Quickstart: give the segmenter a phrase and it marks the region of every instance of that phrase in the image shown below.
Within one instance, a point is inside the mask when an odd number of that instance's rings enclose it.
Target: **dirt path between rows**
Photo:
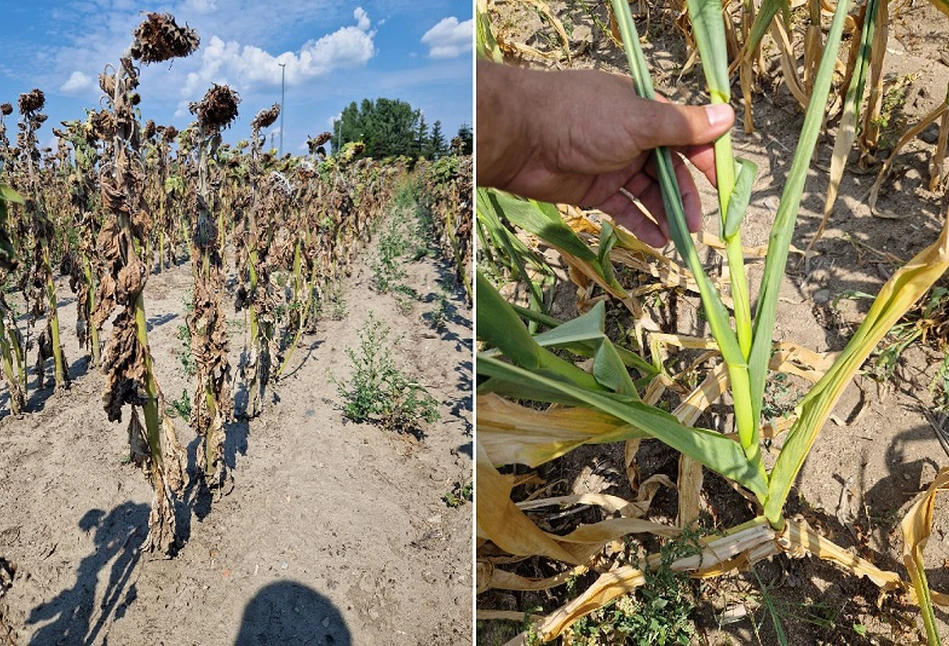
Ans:
[[[188,541],[171,561],[138,551],[146,533],[152,491],[139,471],[126,461],[126,429],[107,421],[100,400],[104,379],[80,357],[74,330],[64,329],[67,356],[77,380],[64,395],[34,394],[32,414],[0,419],[0,553],[19,566],[12,589],[2,601],[17,644],[201,644],[470,644],[471,608],[471,503],[449,508],[441,497],[471,477],[471,317],[461,289],[448,290],[445,327],[438,331],[428,321],[442,294],[438,281],[451,281],[448,265],[430,257],[406,262],[403,282],[419,294],[404,315],[393,295],[371,291],[372,260],[378,252],[378,234],[344,284],[345,313],[340,320],[320,320],[315,336],[306,336],[274,391],[279,399],[257,419],[231,424],[226,452],[235,478],[232,492],[211,504],[200,497],[180,515]],[[371,312],[402,338],[395,363],[422,383],[440,403],[441,421],[427,427],[423,441],[344,420],[333,376],[345,382],[350,370],[345,348],[359,345],[359,331]],[[150,277],[145,295],[153,357],[168,402],[194,387],[176,355],[183,347],[176,335],[190,297],[191,269],[186,264]],[[231,314],[231,362],[236,367],[244,330],[241,315]],[[65,286],[60,290],[64,328],[75,320],[75,303]],[[194,436],[182,419],[175,420],[193,465]]]

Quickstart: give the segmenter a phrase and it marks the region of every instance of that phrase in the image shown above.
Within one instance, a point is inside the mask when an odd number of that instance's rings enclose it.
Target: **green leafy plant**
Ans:
[[[382,323],[370,312],[366,323],[359,332],[360,343],[358,349],[349,346],[346,350],[352,370],[352,374],[347,384],[335,380],[339,394],[345,400],[344,415],[355,422],[373,421],[380,423],[384,428],[419,435],[423,423],[432,423],[440,419],[439,403],[423,386],[396,367],[392,348],[389,344],[389,328]]]
[[[176,335],[181,344],[181,348],[175,353],[186,375],[191,377],[196,375],[197,366],[194,357],[191,344],[192,340],[191,331],[187,325],[179,325],[177,329]]]
[[[406,276],[400,259],[407,249],[407,242],[393,219],[388,228],[382,235],[379,240],[378,256],[374,261],[372,266],[373,272],[373,288],[380,293],[386,293],[400,280]]]
[[[192,412],[192,404],[190,396],[187,390],[184,389],[180,398],[171,401],[170,405],[166,411],[167,414],[171,416],[177,416],[185,420],[190,419]]]
[[[463,506],[467,502],[472,502],[473,485],[473,481],[469,481],[463,485],[460,481],[454,483],[451,490],[442,495],[442,499],[449,508],[455,508]]]
[[[594,646],[605,643],[635,644],[639,646],[690,644],[695,634],[695,627],[690,617],[695,607],[695,600],[688,575],[671,569],[673,562],[682,557],[697,554],[701,551],[694,533],[686,532],[682,537],[668,542],[660,548],[660,562],[656,568],[643,568],[646,583],[633,595],[626,595],[602,607],[573,625],[572,634],[576,644]]]
[[[429,314],[429,321],[432,328],[438,332],[447,328],[447,324],[451,317],[453,307],[448,297],[447,290],[443,287],[437,297],[437,303],[435,307]]]

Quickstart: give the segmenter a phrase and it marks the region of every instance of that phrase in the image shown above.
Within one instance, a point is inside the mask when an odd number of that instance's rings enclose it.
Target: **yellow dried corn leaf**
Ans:
[[[617,441],[632,432],[632,428],[614,417],[587,408],[553,408],[547,411],[541,411],[525,407],[502,398],[495,394],[477,396],[479,441],[492,463],[498,465],[519,463],[535,467],[562,455],[584,444]]]
[[[536,627],[534,633],[538,637],[540,642],[547,642],[559,636],[571,625],[584,616],[602,607],[611,601],[644,585],[645,579],[643,572],[630,566],[623,566],[602,575],[582,594],[546,617]],[[508,642],[503,646],[521,646],[527,644],[527,633],[523,633]]]
[[[520,556],[539,555],[575,565],[585,564],[610,540],[632,533],[651,533],[668,537],[678,535],[678,529],[634,518],[618,518],[582,526],[565,536],[551,535],[538,528],[510,498],[514,477],[498,473],[479,440],[477,463],[478,500],[477,509],[477,531],[479,538],[487,539],[509,554]]]
[[[497,568],[493,563],[478,561],[476,574],[477,580],[477,589],[479,593],[491,589],[514,590],[527,590],[536,591],[550,589],[564,584],[571,578],[585,574],[589,569],[585,566],[576,566],[556,575],[550,577],[539,579],[525,577]]]
[[[867,560],[852,554],[823,536],[804,522],[793,520],[787,520],[787,533],[778,539],[783,549],[793,556],[813,555],[823,560],[831,561],[846,571],[859,577],[865,576],[875,584],[885,590],[895,590],[903,588],[903,584],[898,574],[894,572],[882,570]]]
[[[949,599],[946,595],[934,594],[929,590],[923,557],[923,551],[931,534],[935,496],[941,491],[949,490],[949,467],[943,467],[922,497],[914,503],[900,524],[904,539],[903,559],[911,578],[916,599],[920,606],[930,644],[939,643],[933,615],[932,602],[937,602],[944,606]]]

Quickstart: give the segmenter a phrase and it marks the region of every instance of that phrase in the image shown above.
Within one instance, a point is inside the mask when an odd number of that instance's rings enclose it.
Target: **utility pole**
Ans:
[[[286,63],[279,63],[282,71],[281,76],[281,97],[280,120],[280,141],[279,156],[282,157],[283,151],[284,120],[285,109],[284,107],[285,89],[285,71]]]

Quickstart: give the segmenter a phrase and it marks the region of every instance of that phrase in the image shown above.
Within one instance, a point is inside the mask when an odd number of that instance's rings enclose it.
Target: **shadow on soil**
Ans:
[[[262,646],[274,644],[311,644],[325,646],[352,646],[350,632],[339,610],[325,597],[305,585],[292,581],[280,581],[265,586],[252,598],[245,608],[239,632],[234,646]]]
[[[108,513],[96,508],[88,511],[79,522],[79,528],[85,532],[93,532],[95,546],[91,554],[83,559],[78,568],[74,586],[63,591],[55,598],[32,609],[26,623],[35,624],[53,620],[37,631],[29,643],[33,646],[93,644],[108,621],[122,617],[125,609],[137,596],[135,584],[128,583],[141,554],[139,549],[147,534],[149,510],[147,505],[125,502]],[[108,581],[100,602],[96,602],[99,574],[112,563]]]

